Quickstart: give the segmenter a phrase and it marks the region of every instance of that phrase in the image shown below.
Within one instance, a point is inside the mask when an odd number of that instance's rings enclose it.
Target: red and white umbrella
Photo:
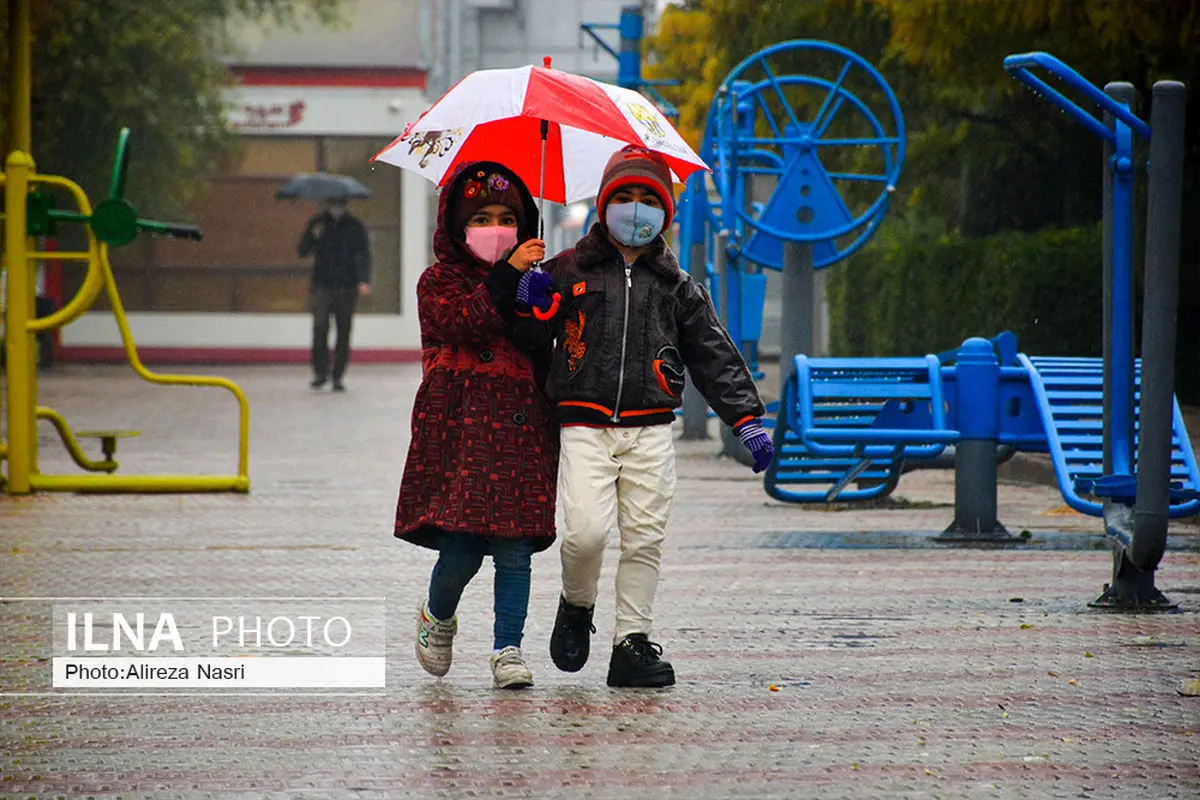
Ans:
[[[607,159],[626,144],[636,144],[663,155],[679,183],[698,170],[709,168],[660,112],[639,93],[550,68],[548,57],[545,66],[476,71],[465,77],[372,159],[414,171],[440,187],[458,164],[481,160],[498,161],[513,170],[531,190],[538,186],[540,198],[566,204],[596,196]]]

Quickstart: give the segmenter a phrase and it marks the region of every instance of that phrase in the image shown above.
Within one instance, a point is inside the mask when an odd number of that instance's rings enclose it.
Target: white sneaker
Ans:
[[[513,646],[508,646],[491,656],[490,662],[494,678],[494,687],[502,689],[518,689],[530,687],[534,685],[533,677],[523,659],[520,648]]]
[[[418,610],[417,633],[415,648],[417,659],[425,670],[431,674],[440,677],[446,675],[452,663],[452,643],[457,630],[457,616],[448,621],[438,621],[428,611],[427,604],[423,604]]]

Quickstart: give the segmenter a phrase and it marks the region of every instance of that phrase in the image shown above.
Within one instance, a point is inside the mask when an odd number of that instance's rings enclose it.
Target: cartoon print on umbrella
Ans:
[[[644,105],[637,103],[627,103],[623,104],[633,118],[642,125],[645,130],[647,135],[657,140],[661,140],[665,138],[665,132],[654,115],[648,112],[648,109]]]
[[[401,136],[398,141],[409,143],[409,155],[416,153],[422,155],[418,165],[422,168],[426,168],[431,158],[440,158],[452,149],[457,138],[461,137],[462,129],[424,131],[410,139],[410,133],[413,126],[410,124],[408,128]]]

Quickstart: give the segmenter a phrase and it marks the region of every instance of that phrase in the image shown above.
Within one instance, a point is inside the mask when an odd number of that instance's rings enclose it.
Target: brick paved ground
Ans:
[[[1095,797],[1200,797],[1200,701],[1175,691],[1200,668],[1200,561],[1194,527],[1177,526],[1158,583],[1184,610],[1172,616],[1115,616],[1086,610],[1109,575],[1110,556],[1096,547],[1097,521],[1064,510],[1058,493],[1038,485],[1002,485],[1001,516],[1011,529],[1032,531],[1034,547],[1019,551],[916,548],[951,518],[952,475],[920,471],[905,477],[897,493],[912,507],[819,511],[774,503],[743,466],[714,456],[715,442],[681,444],[679,497],[671,525],[655,633],[676,666],[680,684],[667,691],[609,690],[604,684],[615,549],[610,551],[597,616],[597,653],[581,673],[556,672],[546,650],[556,599],[557,547],[537,557],[526,646],[538,687],[512,696],[489,688],[490,580],[486,570],[466,591],[454,669],[440,682],[420,672],[410,652],[411,610],[422,597],[434,554],[395,542],[389,533],[417,373],[415,365],[352,368],[346,396],[310,392],[301,368],[221,369],[246,387],[252,402],[252,493],[247,496],[41,496],[0,502],[0,593],[11,596],[387,596],[389,663],[387,692],[370,697],[0,696],[0,792],[13,796],[96,796],[489,797]],[[120,369],[71,367],[43,380],[43,399],[79,427],[138,427],[144,436],[121,444],[122,471],[230,471],[233,464],[234,404],[218,391],[147,387]],[[49,632],[31,603],[1,603],[0,680],[6,693],[48,686]],[[46,434],[45,471],[72,469]]]

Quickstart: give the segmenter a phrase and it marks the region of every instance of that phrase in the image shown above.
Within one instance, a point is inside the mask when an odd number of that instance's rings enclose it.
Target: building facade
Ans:
[[[227,91],[227,119],[240,138],[237,156],[213,179],[196,219],[206,237],[200,244],[144,237],[112,254],[114,270],[138,348],[148,361],[307,361],[311,326],[307,291],[311,262],[296,256],[296,245],[307,219],[319,209],[310,202],[275,200],[275,191],[295,173],[323,171],[352,175],[373,190],[371,200],[351,202],[351,211],[368,225],[374,270],[372,295],[361,301],[354,324],[353,347],[355,361],[410,360],[419,357],[420,339],[415,304],[416,279],[431,260],[430,244],[436,205],[433,187],[420,176],[369,160],[461,77],[473,70],[539,63],[549,55],[557,68],[612,81],[617,62],[581,32],[582,23],[615,23],[628,0],[350,0],[343,6],[344,24],[330,28],[302,18],[298,29],[242,24],[232,30],[239,52],[229,65],[237,82]],[[124,360],[113,316],[99,306],[62,332],[62,355],[69,359]],[[579,230],[559,209],[548,207],[548,237],[552,253],[571,243]]]

